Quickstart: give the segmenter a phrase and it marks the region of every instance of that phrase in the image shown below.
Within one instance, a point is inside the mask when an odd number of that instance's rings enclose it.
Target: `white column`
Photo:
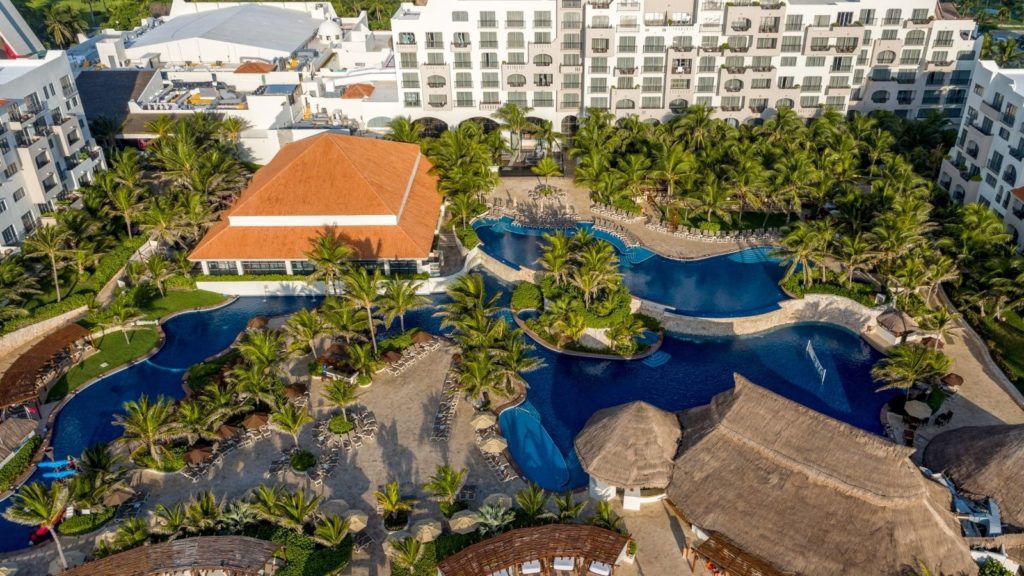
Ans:
[[[285,260],[285,270],[287,275],[293,275],[294,273],[292,268],[292,264],[291,260]]]
[[[595,499],[609,501],[615,497],[616,493],[616,487],[606,484],[591,476],[589,483],[589,495]]]
[[[383,266],[384,274],[386,275],[390,275],[391,271],[390,270],[390,264],[388,260],[384,260],[383,262]]]
[[[208,261],[204,260],[200,262],[201,266],[202,274],[207,276],[210,274],[209,269]]]
[[[235,262],[237,274],[241,276],[242,275],[244,274],[244,271],[241,260],[236,260]]]
[[[641,507],[641,493],[639,489],[633,488],[624,489],[623,506],[624,510],[638,511]]]

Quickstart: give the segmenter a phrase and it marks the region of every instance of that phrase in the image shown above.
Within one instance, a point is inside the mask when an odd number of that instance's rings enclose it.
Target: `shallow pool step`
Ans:
[[[663,351],[659,351],[642,361],[643,364],[651,368],[657,368],[663,366],[671,359],[671,355]]]
[[[652,251],[642,247],[636,246],[628,249],[625,254],[625,260],[631,264],[639,264],[653,257],[656,254]]]

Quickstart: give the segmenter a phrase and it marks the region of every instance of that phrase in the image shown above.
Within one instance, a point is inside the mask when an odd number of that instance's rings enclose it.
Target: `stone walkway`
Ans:
[[[681,552],[685,544],[683,531],[678,521],[662,503],[646,504],[638,511],[618,511],[624,520],[625,526],[638,543],[636,564],[634,568],[636,572],[644,576],[690,576],[692,573]],[[620,508],[622,499],[616,499],[616,507]],[[615,574],[626,574],[629,572],[618,569]]]

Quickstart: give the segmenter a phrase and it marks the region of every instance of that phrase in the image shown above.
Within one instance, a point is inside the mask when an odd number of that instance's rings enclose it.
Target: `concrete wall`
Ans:
[[[511,283],[523,281],[532,282],[539,282],[541,273],[527,268],[514,269],[504,263],[481,251],[474,249],[478,254],[479,263],[492,274],[504,281]]]
[[[10,354],[16,349],[29,343],[75,321],[88,311],[88,307],[82,306],[60,315],[25,327],[0,337],[0,357]]]

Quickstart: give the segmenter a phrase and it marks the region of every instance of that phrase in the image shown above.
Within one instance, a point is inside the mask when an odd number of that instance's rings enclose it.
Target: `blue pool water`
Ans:
[[[747,249],[736,253],[698,260],[684,261],[669,259],[643,248],[628,248],[616,237],[598,231],[598,236],[612,242],[620,254],[620,270],[626,285],[635,296],[672,307],[678,314],[707,317],[731,317],[753,315],[776,309],[779,302],[788,298],[778,285],[785,271],[778,261],[769,257],[770,249],[764,247]],[[541,236],[546,231],[514,225],[502,220],[485,220],[476,223],[476,231],[487,254],[514,267],[541,268],[537,262],[546,243]]]
[[[179,315],[164,323],[166,340],[162,348],[152,357],[111,375],[83,390],[67,403],[55,421],[52,446],[56,460],[63,459],[70,455],[78,457],[84,449],[98,443],[106,443],[120,436],[121,428],[113,424],[114,415],[121,412],[123,403],[145,394],[151,397],[164,395],[177,399],[183,398],[182,379],[187,368],[227,348],[253,316],[286,314],[316,304],[316,299],[292,297],[272,298],[240,298],[228,305],[213,310]],[[27,545],[32,529],[11,523],[0,517],[0,552],[19,549]],[[9,505],[9,499],[0,504],[0,515]],[[30,481],[43,480],[41,470]]]

